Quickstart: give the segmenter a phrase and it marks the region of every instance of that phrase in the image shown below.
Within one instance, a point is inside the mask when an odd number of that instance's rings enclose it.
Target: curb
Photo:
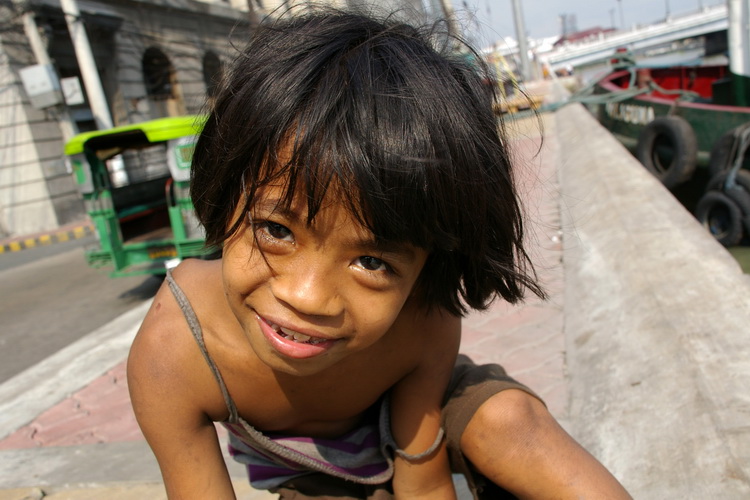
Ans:
[[[0,254],[11,252],[15,252],[40,246],[44,246],[56,243],[60,243],[82,238],[94,234],[94,228],[92,224],[88,223],[62,228],[46,233],[42,233],[35,235],[13,238],[0,242]]]
[[[649,174],[581,104],[571,104],[555,113],[560,151],[560,181],[563,227],[568,229],[564,237],[566,367],[569,373],[572,432],[584,447],[606,465],[635,498],[750,498],[748,467],[750,398],[747,389],[750,382],[748,323],[750,319],[750,284],[735,260],[655,178]],[[697,456],[701,466],[693,466]]]

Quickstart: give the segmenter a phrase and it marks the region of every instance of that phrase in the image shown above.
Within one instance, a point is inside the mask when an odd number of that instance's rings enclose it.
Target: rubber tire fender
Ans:
[[[741,240],[744,234],[742,219],[743,219],[740,207],[728,196],[720,191],[714,190],[710,190],[705,193],[696,206],[695,215],[698,220],[714,237],[720,243],[726,247],[737,245]],[[721,220],[722,224],[720,228],[715,225],[716,217],[722,218],[722,214],[726,220]],[[723,213],[716,215],[719,210]]]
[[[743,217],[743,226],[747,234],[750,234],[750,171],[744,170],[739,170],[735,178],[735,185],[728,189],[725,188],[725,183],[729,173],[728,171],[721,172],[710,179],[707,185],[707,191],[713,190],[722,192],[735,202],[740,207]]]
[[[689,123],[683,118],[679,116],[667,116],[656,118],[645,126],[639,136],[636,151],[636,158],[669,189],[689,180],[695,171],[697,159],[697,142],[695,134]],[[662,140],[668,142],[674,150],[674,157],[668,166],[662,166],[657,154],[657,147]]]
[[[730,168],[732,165],[736,156],[737,148],[739,148],[740,138],[745,129],[750,128],[750,121],[732,129],[721,136],[713,145],[710,153],[709,172],[711,178]],[[746,156],[748,152],[744,151],[742,156]]]

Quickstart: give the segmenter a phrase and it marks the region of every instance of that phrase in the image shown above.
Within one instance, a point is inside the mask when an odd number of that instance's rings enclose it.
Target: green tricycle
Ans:
[[[111,276],[126,276],[163,273],[186,257],[206,257],[215,253],[216,249],[206,248],[204,234],[195,216],[189,193],[190,166],[193,152],[204,118],[198,115],[157,119],[136,124],[78,134],[65,144],[66,160],[73,174],[98,237],[98,247],[86,250],[86,260],[93,268],[111,267]]]

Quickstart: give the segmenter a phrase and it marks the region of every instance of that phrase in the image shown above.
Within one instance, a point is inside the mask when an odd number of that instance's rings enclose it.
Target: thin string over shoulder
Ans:
[[[202,354],[213,374],[219,386],[229,413],[228,422],[238,422],[238,414],[236,406],[227,389],[220,372],[217,366],[210,356],[206,347],[201,326],[193,308],[184,292],[175,281],[171,274],[171,270],[168,270],[166,276],[167,283],[185,318]]]

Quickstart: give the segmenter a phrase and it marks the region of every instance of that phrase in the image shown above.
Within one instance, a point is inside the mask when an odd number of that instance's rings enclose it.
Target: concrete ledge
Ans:
[[[583,107],[577,104],[560,109],[555,115],[560,146],[561,206],[564,233],[565,303],[565,329],[571,392],[570,413],[573,434],[621,480],[635,498],[750,498],[750,333],[750,284],[734,260],[694,219]]]
[[[94,234],[94,228],[92,224],[88,222],[70,225],[48,232],[16,237],[0,240],[0,254],[8,252],[14,252],[46,245],[65,242],[85,237]]]

